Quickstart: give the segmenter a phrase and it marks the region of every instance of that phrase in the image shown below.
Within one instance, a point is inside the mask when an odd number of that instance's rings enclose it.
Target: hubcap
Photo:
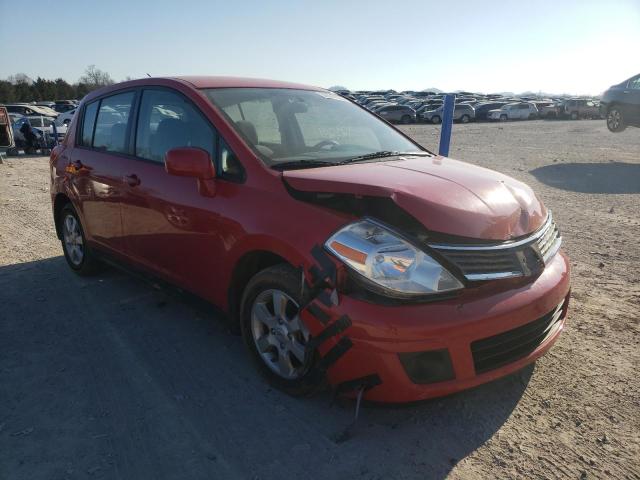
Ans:
[[[280,290],[272,289],[260,293],[256,298],[252,307],[251,316],[251,331],[258,352],[265,363],[273,372],[285,379],[293,380],[302,377],[307,371],[309,366],[305,356],[305,348],[310,335],[299,317],[299,305],[289,296]]]
[[[615,129],[619,128],[621,117],[620,112],[616,110],[612,110],[608,115],[607,120],[610,128]]]
[[[69,214],[65,218],[63,224],[63,236],[65,249],[71,262],[78,267],[82,262],[84,253],[83,250],[83,240],[79,224],[75,217]]]

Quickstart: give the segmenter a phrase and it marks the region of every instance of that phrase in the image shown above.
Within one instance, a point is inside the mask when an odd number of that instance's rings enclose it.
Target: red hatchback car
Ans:
[[[63,142],[51,155],[51,191],[55,224],[69,267],[80,274],[89,274],[106,261],[154,276],[200,296],[223,309],[240,328],[246,344],[259,369],[276,385],[291,394],[306,394],[327,382],[343,395],[363,394],[370,401],[407,402],[448,394],[495,379],[525,366],[549,349],[563,329],[570,289],[569,261],[560,250],[561,237],[551,215],[528,186],[502,174],[433,154],[381,119],[329,90],[295,84],[242,78],[188,77],[135,80],[97,90],[84,98]]]

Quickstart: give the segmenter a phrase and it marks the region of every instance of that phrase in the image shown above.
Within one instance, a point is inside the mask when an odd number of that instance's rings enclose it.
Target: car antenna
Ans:
[[[148,73],[145,74],[150,78],[151,78],[151,75]]]

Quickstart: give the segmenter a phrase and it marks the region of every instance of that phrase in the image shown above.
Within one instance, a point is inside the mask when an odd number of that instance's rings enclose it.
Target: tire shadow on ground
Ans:
[[[640,164],[616,162],[609,163],[561,163],[543,166],[529,171],[537,180],[549,186],[574,192],[597,194],[627,194],[640,193]]]
[[[53,476],[68,470],[91,471],[97,468],[107,476],[117,472],[124,478],[262,478],[307,478],[313,471],[312,478],[443,478],[461,460],[487,442],[511,415],[532,377],[533,365],[500,380],[452,396],[407,406],[365,406],[348,439],[342,434],[353,419],[354,402],[345,400],[332,404],[329,391],[312,398],[292,398],[270,387],[255,370],[240,338],[227,332],[227,323],[203,302],[150,288],[148,283],[110,268],[98,277],[80,278],[69,271],[62,256],[33,262],[0,267],[0,289],[4,305],[0,315],[0,344],[5,390],[12,393],[1,404],[0,462],[9,471],[30,478]]]

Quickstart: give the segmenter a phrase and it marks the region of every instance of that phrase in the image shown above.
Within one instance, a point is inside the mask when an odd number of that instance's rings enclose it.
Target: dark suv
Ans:
[[[618,132],[622,131],[628,126],[633,126],[640,127],[640,74],[639,74],[619,84],[612,86],[603,93],[601,101],[601,113],[605,116],[608,129],[612,132]]]

